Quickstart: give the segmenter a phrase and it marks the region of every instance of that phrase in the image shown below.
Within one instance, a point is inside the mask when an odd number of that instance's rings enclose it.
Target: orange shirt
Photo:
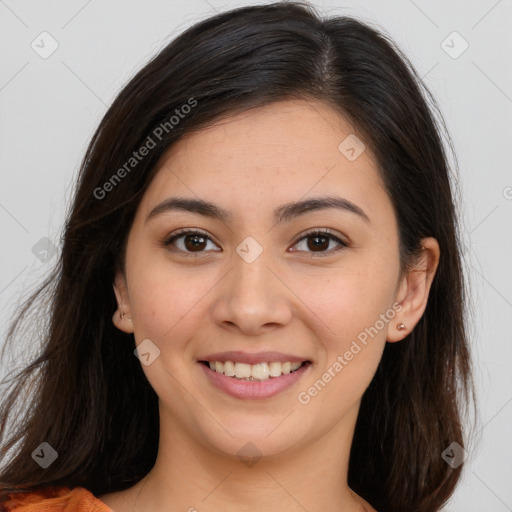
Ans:
[[[58,487],[50,486],[33,492],[21,493],[11,493],[6,495],[10,498],[6,501],[0,501],[0,512],[113,512],[110,508],[96,497],[89,491],[82,487],[75,487],[71,489],[68,487]]]

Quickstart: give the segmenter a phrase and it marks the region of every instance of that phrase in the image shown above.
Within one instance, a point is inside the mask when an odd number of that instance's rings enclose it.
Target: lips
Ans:
[[[291,354],[282,353],[273,351],[267,351],[255,353],[252,353],[240,351],[227,351],[209,354],[198,358],[198,361],[207,362],[223,362],[230,361],[254,365],[266,362],[270,362],[274,361],[283,363],[288,362],[297,362],[301,363],[306,362],[311,362],[307,357],[303,357]]]
[[[252,381],[242,380],[224,375],[213,370],[207,365],[198,362],[197,366],[207,379],[215,388],[232,397],[244,400],[267,399],[276,396],[295,385],[301,380],[304,375],[309,373],[311,369],[311,363],[304,364],[293,372],[262,381]]]

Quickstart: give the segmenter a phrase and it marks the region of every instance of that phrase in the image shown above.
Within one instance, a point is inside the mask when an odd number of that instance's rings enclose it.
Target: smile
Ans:
[[[263,399],[275,396],[287,389],[300,380],[309,369],[311,361],[295,362],[264,362],[253,365],[229,361],[222,362],[214,361],[198,361],[199,365],[211,384],[213,384],[216,388],[233,397],[241,399]]]
[[[255,381],[263,381],[296,371],[299,368],[307,362],[286,362],[282,363],[278,361],[258,363],[254,365],[238,362],[227,361],[223,362],[215,361],[204,361],[203,364],[208,364],[211,369],[228,377],[244,380]]]

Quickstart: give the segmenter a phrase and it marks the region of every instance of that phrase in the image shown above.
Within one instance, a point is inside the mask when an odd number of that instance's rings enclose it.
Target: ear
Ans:
[[[115,326],[122,331],[128,333],[133,333],[134,331],[133,324],[128,295],[125,277],[121,271],[117,271],[114,281],[113,286],[118,308],[114,314],[112,320]]]
[[[422,239],[422,250],[413,267],[408,270],[405,276],[401,279],[395,299],[402,307],[397,314],[394,320],[388,324],[386,341],[390,342],[396,342],[401,340],[407,336],[414,328],[423,315],[427,305],[430,289],[438,266],[440,255],[439,244],[435,238],[430,237]],[[405,324],[405,328],[401,330],[396,329],[398,324]]]

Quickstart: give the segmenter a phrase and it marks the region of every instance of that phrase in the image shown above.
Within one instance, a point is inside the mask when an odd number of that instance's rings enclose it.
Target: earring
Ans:
[[[129,321],[133,323],[133,320],[130,316]]]
[[[406,329],[406,327],[404,323],[399,323],[397,326],[397,330],[401,331],[405,329]]]

